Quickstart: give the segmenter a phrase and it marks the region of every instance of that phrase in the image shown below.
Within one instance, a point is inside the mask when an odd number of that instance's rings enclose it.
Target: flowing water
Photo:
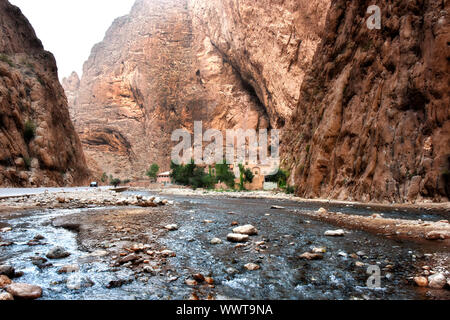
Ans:
[[[221,299],[427,299],[426,290],[416,288],[408,278],[414,273],[416,263],[427,259],[427,254],[440,253],[449,254],[449,248],[389,239],[359,231],[352,231],[343,238],[323,237],[324,231],[337,228],[325,223],[310,221],[296,211],[317,210],[318,205],[272,200],[169,196],[168,200],[176,200],[170,218],[180,226],[179,230],[162,234],[155,238],[160,246],[176,252],[177,256],[168,260],[169,268],[156,275],[147,275],[125,267],[112,267],[111,261],[106,255],[111,245],[88,252],[83,249],[76,233],[65,229],[52,227],[52,220],[58,217],[88,214],[109,210],[128,210],[123,208],[97,208],[31,211],[0,216],[0,226],[12,226],[11,232],[1,234],[2,240],[14,242],[10,247],[0,247],[0,264],[9,264],[25,274],[17,281],[39,285],[44,289],[43,299],[187,299],[194,293],[201,298],[212,297]],[[411,210],[396,211],[346,206],[336,206],[328,209],[345,213],[362,214],[382,213],[387,217],[397,217],[407,219],[439,220],[447,217],[445,213],[434,215],[427,211]],[[235,245],[226,241],[227,234],[231,232],[233,220],[241,224],[252,224],[258,228],[259,235],[252,237],[249,246],[235,249]],[[43,257],[55,245],[61,246],[71,253],[70,257],[62,260],[50,261],[54,266],[40,269],[29,259],[34,256]],[[215,279],[215,288],[203,285],[192,288],[185,284],[185,280],[195,273],[209,275]],[[381,272],[381,287],[372,289],[367,287],[367,269],[368,265],[379,265]],[[327,247],[323,261],[303,261],[297,257],[315,247]],[[80,272],[69,274],[57,274],[59,267],[71,264],[80,264]],[[126,279],[131,281],[119,288],[107,289],[107,283],[116,279]],[[29,246],[28,241],[41,234],[46,238],[40,245]],[[243,266],[248,263],[257,263],[262,269],[248,272]],[[78,290],[68,290],[67,283],[79,283],[82,288]],[[224,243],[217,245],[209,244],[212,238],[220,238]],[[365,252],[360,259],[351,258],[350,253]],[[284,206],[284,210],[270,210],[272,205]],[[255,243],[260,241],[266,242],[260,251]],[[365,267],[355,267],[356,260],[365,263]],[[213,223],[203,223],[209,219]]]

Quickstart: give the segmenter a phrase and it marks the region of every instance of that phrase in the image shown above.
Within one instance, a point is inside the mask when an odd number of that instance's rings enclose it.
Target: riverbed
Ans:
[[[310,220],[302,215],[302,211],[316,211],[320,205],[270,199],[244,199],[221,197],[179,196],[173,195],[165,197],[175,202],[173,206],[163,208],[111,207],[91,207],[79,209],[40,209],[14,212],[0,216],[0,226],[10,226],[12,231],[0,234],[2,242],[13,242],[10,246],[0,248],[0,264],[10,264],[24,275],[16,281],[40,285],[44,291],[42,299],[128,299],[330,299],[450,299],[449,291],[418,288],[411,279],[422,266],[449,256],[450,248],[434,242],[421,243],[390,239],[361,231],[347,230],[346,236],[337,238],[324,236],[325,231],[336,228],[326,223]],[[327,209],[351,214],[368,215],[374,212],[404,219],[427,219],[433,221],[448,218],[445,212],[435,215],[427,210],[386,210],[340,205],[336,208],[331,205]],[[240,225],[250,224],[258,228],[258,235],[252,236],[246,245],[237,245],[226,240],[233,228],[232,223]],[[64,259],[47,261],[53,265],[41,268],[32,263],[31,257],[43,257],[54,246],[63,246],[71,255]],[[381,274],[380,287],[369,289],[367,269],[370,265],[379,267]],[[312,261],[300,259],[301,254],[312,251],[315,248],[326,248],[322,260]],[[145,249],[135,253],[138,259],[127,263],[119,263],[134,245],[145,245]],[[193,275],[199,273],[214,280],[212,285],[204,281],[192,286]],[[69,274],[57,272],[64,265],[78,265],[81,271]],[[248,262],[259,266],[259,270],[249,271],[244,267]],[[29,241],[41,234],[45,239],[30,246]],[[178,224],[178,230],[168,231],[164,227],[169,224]],[[176,256],[161,256],[163,250],[171,250]],[[152,195],[151,192],[136,191],[130,194]],[[221,244],[211,245],[212,238],[221,239]],[[270,209],[275,205],[285,209]]]

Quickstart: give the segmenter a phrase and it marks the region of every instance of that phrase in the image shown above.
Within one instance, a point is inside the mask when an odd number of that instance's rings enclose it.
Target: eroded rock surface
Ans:
[[[449,48],[450,32],[448,11],[450,4],[438,0],[424,1],[402,1],[380,2],[382,25],[380,30],[371,30],[366,26],[367,9],[374,1],[340,1],[333,1],[327,20],[323,40],[317,51],[310,71],[303,82],[297,109],[289,126],[283,142],[285,165],[291,169],[291,182],[298,187],[298,195],[306,197],[320,197],[351,200],[397,202],[422,200],[447,201],[449,196],[450,138],[449,61],[450,53]]]
[[[58,80],[56,63],[53,55],[45,50],[28,21],[22,14],[20,10],[5,0],[0,0],[0,80],[0,186],[13,186],[17,187],[36,186],[51,186],[81,184],[85,182],[89,176],[80,141],[75,131],[69,116],[65,94]]]

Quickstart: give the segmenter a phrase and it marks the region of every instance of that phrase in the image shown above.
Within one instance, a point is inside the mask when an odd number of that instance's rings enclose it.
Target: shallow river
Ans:
[[[319,205],[301,204],[285,201],[268,200],[167,196],[169,200],[176,200],[172,219],[181,227],[178,231],[165,233],[157,239],[161,246],[176,252],[177,256],[168,260],[173,274],[167,273],[150,276],[145,276],[125,267],[112,268],[110,261],[98,254],[82,251],[77,240],[76,233],[52,226],[51,221],[57,217],[106,209],[49,210],[18,213],[0,216],[0,226],[11,226],[13,231],[1,234],[2,240],[14,242],[12,246],[0,248],[0,264],[10,264],[25,274],[17,281],[41,285],[44,290],[43,299],[187,299],[194,293],[202,299],[208,296],[224,299],[427,299],[427,290],[416,288],[408,278],[414,273],[414,263],[427,259],[426,255],[439,251],[449,254],[449,249],[430,244],[419,244],[403,241],[391,240],[359,231],[352,231],[343,238],[331,238],[323,236],[324,231],[337,228],[327,224],[307,219],[294,211],[317,210]],[[235,249],[235,245],[226,241],[226,235],[232,231],[232,221],[257,226],[260,235],[251,238],[251,242],[247,247]],[[52,267],[41,269],[32,264],[30,257],[37,256],[43,257],[55,245],[62,246],[70,252],[71,256],[53,263]],[[409,219],[439,220],[445,218],[445,214],[434,216],[428,211],[381,211],[387,217],[399,217]],[[191,288],[183,282],[194,273],[209,275],[215,279],[215,289],[204,286]],[[379,265],[381,272],[381,286],[377,288],[368,288],[366,283],[369,277],[367,271],[368,265]],[[303,261],[297,257],[315,247],[327,247],[323,261]],[[380,210],[342,206],[328,209],[355,214],[371,214]],[[57,273],[58,267],[70,264],[80,264],[81,271],[70,275]],[[119,288],[109,289],[105,286],[114,279],[134,279],[129,283]],[[94,285],[78,290],[68,290],[67,283],[85,282],[85,278]],[[35,247],[26,244],[37,235],[46,236],[42,244]],[[262,267],[256,271],[247,271],[243,266],[248,263],[256,263]],[[211,239],[217,237],[224,241],[219,245],[210,245]],[[255,242],[265,241],[265,245],[257,252]],[[284,206],[285,210],[270,210],[272,205]],[[349,255],[358,252],[363,255],[355,260]],[[366,263],[364,267],[355,266],[356,261]],[[210,220],[214,222],[206,225],[203,220]]]

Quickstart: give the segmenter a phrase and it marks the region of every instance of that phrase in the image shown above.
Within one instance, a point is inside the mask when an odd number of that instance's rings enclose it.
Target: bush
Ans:
[[[228,165],[225,163],[223,164],[216,164],[215,169],[216,167],[216,179],[218,182],[222,182],[224,183],[230,188],[234,189],[235,185],[235,177],[234,173],[230,170]]]
[[[182,185],[189,186],[193,187],[194,189],[201,188],[213,188],[216,182],[215,178],[211,174],[207,174],[202,168],[195,165],[192,160],[191,163],[186,165],[178,165],[172,162],[171,167],[172,171],[171,176],[174,182]]]
[[[277,183],[279,188],[286,188],[287,184],[287,181],[289,174],[285,171],[281,169],[279,169],[277,173],[273,175],[265,177],[267,182],[272,182]]]
[[[147,170],[146,175],[150,178],[155,180],[157,179],[157,175],[159,171],[160,168],[158,164],[152,164],[148,171]]]
[[[36,134],[36,125],[31,120],[27,120],[24,126],[24,138],[27,143],[28,143],[33,139],[35,138]]]
[[[24,162],[26,170],[29,171],[31,167],[31,158],[27,157],[23,157]]]
[[[101,182],[104,183],[108,180],[108,176],[107,176],[106,172],[104,172],[101,178]]]
[[[295,187],[291,186],[287,186],[286,189],[286,193],[289,194],[294,194],[295,192]]]
[[[116,188],[122,183],[120,179],[116,178],[115,178],[110,181],[111,185],[112,185]]]
[[[4,54],[0,54],[0,61],[7,63],[10,67],[14,67],[14,64],[8,56]]]

